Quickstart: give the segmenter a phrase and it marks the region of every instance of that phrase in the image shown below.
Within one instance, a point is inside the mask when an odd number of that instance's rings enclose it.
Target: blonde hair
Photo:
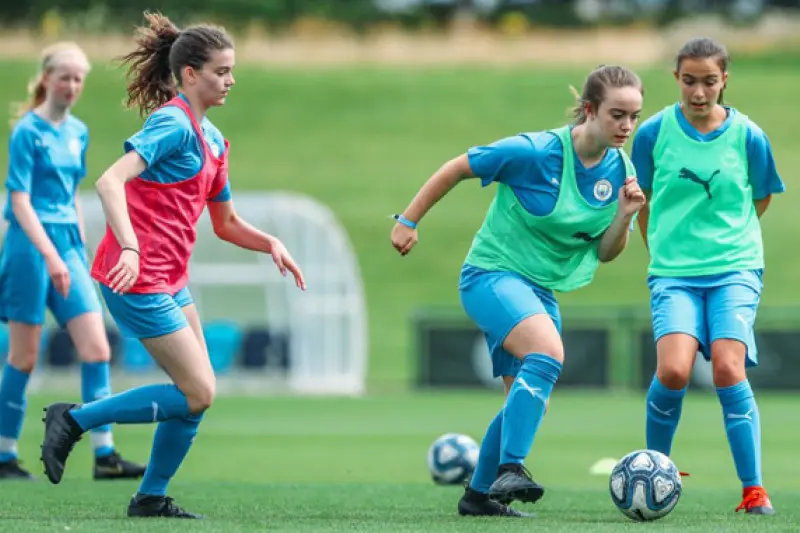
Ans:
[[[39,70],[33,79],[28,83],[28,99],[24,102],[12,104],[12,126],[26,113],[42,104],[46,98],[46,89],[43,84],[44,76],[54,70],[64,58],[72,55],[85,63],[86,71],[90,70],[91,66],[85,53],[76,43],[68,41],[61,41],[44,48],[41,55],[40,66]]]

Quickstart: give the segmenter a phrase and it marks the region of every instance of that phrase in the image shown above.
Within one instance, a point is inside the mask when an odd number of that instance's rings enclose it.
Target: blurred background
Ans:
[[[796,389],[800,314],[793,311],[800,295],[794,249],[781,245],[800,237],[792,218],[793,175],[800,162],[793,152],[788,112],[800,73],[800,1],[604,0],[284,0],[257,1],[173,0],[162,6],[143,1],[43,1],[3,5],[0,44],[4,76],[0,101],[19,101],[38,66],[37,55],[44,44],[59,39],[77,40],[95,62],[82,99],[74,111],[90,127],[89,177],[83,182],[91,251],[104,233],[104,220],[91,185],[121,152],[122,142],[142,124],[136,112],[123,109],[124,73],[113,60],[131,47],[131,31],[145,9],[161,10],[180,26],[207,20],[222,24],[237,38],[237,86],[225,108],[212,110],[211,117],[232,143],[231,179],[238,207],[255,223],[283,237],[306,271],[310,290],[302,295],[274,273],[269,259],[239,250],[214,238],[205,218],[192,268],[192,288],[207,324],[211,353],[219,374],[252,378],[259,391],[267,378],[271,388],[357,393],[427,387],[494,387],[484,343],[460,309],[456,287],[460,265],[494,192],[470,181],[459,186],[420,225],[420,244],[409,257],[399,258],[389,244],[390,214],[402,211],[420,185],[441,163],[473,146],[520,132],[555,127],[567,121],[566,109],[573,103],[567,86],[580,87],[588,70],[599,63],[622,63],[638,70],[646,85],[645,118],[678,98],[671,72],[673,55],[684,40],[698,34],[719,38],[733,55],[728,99],[767,131],[788,192],[776,201],[763,221],[768,263],[759,327],[763,363],[751,376],[758,387]],[[639,236],[617,262],[603,266],[593,286],[561,297],[569,361],[561,385],[632,389],[647,387],[654,363],[646,284],[646,259]],[[109,321],[118,369],[125,375],[153,370],[138,341],[119,339]],[[65,333],[48,329],[42,351],[51,369],[70,369],[75,357]],[[708,387],[707,365],[699,365],[697,383]]]
[[[397,479],[424,479],[423,456],[428,440],[445,431],[463,431],[478,439],[501,402],[482,337],[461,311],[457,290],[459,269],[495,191],[464,181],[421,221],[419,245],[402,259],[390,246],[391,214],[402,211],[425,180],[445,161],[471,147],[524,131],[536,131],[566,124],[573,100],[568,86],[580,87],[588,71],[599,63],[620,63],[636,69],[646,85],[644,118],[677,100],[679,93],[672,74],[675,52],[686,39],[701,35],[717,38],[729,47],[733,60],[725,99],[761,126],[769,136],[787,192],[774,200],[762,221],[767,263],[758,330],[761,365],[750,374],[754,388],[764,397],[765,448],[788,458],[800,435],[796,421],[800,368],[800,275],[797,264],[800,229],[796,213],[800,153],[796,152],[797,88],[800,81],[800,0],[363,0],[36,0],[0,4],[0,103],[22,100],[44,44],[65,38],[79,42],[94,62],[83,96],[74,111],[90,128],[89,173],[83,184],[91,254],[105,228],[92,184],[122,152],[122,142],[143,124],[136,111],[123,109],[124,73],[113,60],[132,47],[132,31],[145,9],[161,11],[181,27],[204,20],[224,25],[235,37],[237,52],[236,85],[225,107],[212,110],[209,116],[231,142],[230,178],[237,208],[250,222],[281,237],[305,271],[309,290],[302,294],[278,274],[269,260],[216,240],[204,215],[192,268],[192,289],[205,322],[212,360],[219,374],[222,396],[339,394],[361,397],[361,403],[328,403],[330,411],[303,410],[302,403],[280,403],[288,420],[294,408],[318,424],[319,432],[350,435],[386,415],[416,421],[385,428],[377,421],[375,448],[388,445],[397,456]],[[588,464],[597,451],[564,444],[582,426],[619,455],[642,443],[645,397],[655,364],[646,280],[647,257],[637,231],[625,253],[612,264],[603,265],[591,287],[558,297],[563,309],[566,365],[540,446],[574,452]],[[725,484],[734,479],[721,424],[707,424],[720,416],[708,365],[698,363],[693,379],[697,419],[688,418],[680,439],[699,439],[692,453],[717,467]],[[77,396],[77,366],[69,338],[53,327],[46,330],[34,386],[48,394],[56,388]],[[115,388],[162,377],[136,341],[121,339],[109,319],[114,355]],[[633,419],[630,429],[616,437],[601,420],[612,411]],[[788,466],[767,461],[767,467],[800,474],[796,460]],[[355,475],[326,463],[332,475]],[[0,144],[6,146],[9,129],[0,127]],[[369,412],[348,420],[350,409]],[[6,150],[1,151],[0,167],[8,163]],[[288,422],[286,432],[302,431]],[[391,407],[379,398],[397,399]]]

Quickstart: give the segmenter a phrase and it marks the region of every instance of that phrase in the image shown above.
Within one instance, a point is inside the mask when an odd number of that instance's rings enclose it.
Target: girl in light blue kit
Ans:
[[[729,57],[724,47],[707,38],[696,38],[686,43],[679,51],[674,74],[681,91],[681,99],[647,120],[635,135],[632,155],[642,189],[652,197],[650,203],[642,210],[639,223],[650,253],[649,280],[654,335],[657,349],[657,369],[648,392],[646,406],[646,447],[669,455],[682,412],[683,401],[698,350],[712,364],[715,389],[722,408],[724,428],[744,494],[738,509],[754,515],[771,515],[775,512],[762,480],[759,411],[745,370],[757,364],[758,358],[753,329],[763,283],[764,256],[760,220],[774,194],[784,191],[765,133],[744,114],[721,101],[727,81]]]
[[[565,356],[561,336],[561,316],[555,293],[575,291],[591,283],[600,264],[614,260],[626,248],[631,220],[646,201],[635,179],[632,165],[622,147],[632,133],[640,113],[644,90],[638,77],[628,69],[618,66],[600,66],[589,74],[575,109],[575,124],[508,137],[484,146],[476,146],[445,164],[424,185],[403,213],[397,215],[391,237],[394,248],[405,256],[417,242],[416,226],[433,205],[464,178],[479,177],[484,187],[496,183],[497,193],[461,269],[459,291],[465,312],[484,333],[491,357],[494,376],[503,379],[507,399],[486,430],[475,472],[458,505],[458,514],[466,516],[524,516],[521,512],[506,505],[514,500],[533,503],[543,496],[545,488],[535,482],[523,464],[532,447],[552,391],[560,375]]]
[[[82,91],[89,64],[82,50],[72,43],[57,43],[44,51],[39,75],[31,87],[31,102],[24,107],[13,127],[9,145],[9,166],[5,184],[8,194],[5,217],[9,224],[0,256],[0,319],[9,324],[10,350],[0,383],[0,479],[34,479],[18,460],[17,443],[21,432],[26,406],[25,393],[30,374],[36,364],[46,307],[50,310],[60,325],[67,328],[81,360],[82,398],[86,403],[109,395],[111,391],[109,373],[110,352],[98,297],[89,274],[80,204],[76,193],[80,180],[86,175],[87,126],[69,113]],[[137,478],[143,475],[144,467],[125,460],[115,451],[110,425],[93,430],[91,437],[95,454],[94,479]]]

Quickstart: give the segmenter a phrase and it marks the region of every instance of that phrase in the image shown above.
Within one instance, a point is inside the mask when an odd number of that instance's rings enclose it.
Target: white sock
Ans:
[[[17,440],[12,438],[0,437],[0,454],[10,454],[16,456],[17,454]]]
[[[90,439],[94,450],[101,448],[114,448],[113,436],[111,431],[106,431],[102,432],[90,432]]]

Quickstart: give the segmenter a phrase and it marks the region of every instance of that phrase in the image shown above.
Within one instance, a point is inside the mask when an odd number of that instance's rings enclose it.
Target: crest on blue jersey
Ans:
[[[611,196],[613,191],[613,187],[610,181],[604,178],[596,182],[593,189],[593,194],[595,198],[599,201],[607,201]]]

